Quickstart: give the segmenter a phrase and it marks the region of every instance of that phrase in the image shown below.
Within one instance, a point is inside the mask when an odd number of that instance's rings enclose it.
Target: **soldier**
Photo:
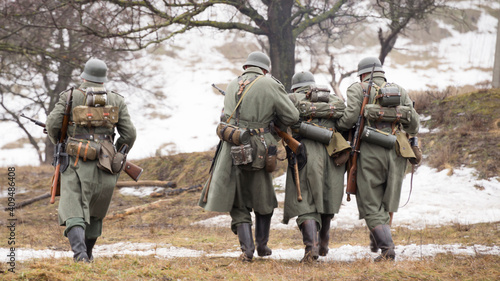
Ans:
[[[258,256],[267,256],[272,254],[271,249],[267,246],[272,214],[277,205],[277,201],[271,177],[272,167],[262,165],[270,148],[276,149],[277,139],[272,133],[272,122],[276,122],[283,126],[288,126],[297,122],[300,115],[289,99],[283,85],[273,77],[265,75],[270,72],[270,58],[262,52],[252,52],[243,66],[244,71],[242,75],[235,79],[228,85],[224,101],[225,117],[229,126],[225,123],[221,123],[226,128],[241,132],[240,136],[250,134],[247,144],[235,145],[231,137],[222,141],[217,150],[210,178],[204,188],[199,204],[203,208],[210,211],[229,212],[232,219],[231,229],[238,237],[243,252],[240,258],[244,261],[252,261],[255,247],[251,228],[252,224],[251,211],[255,212],[255,238]],[[251,162],[244,161],[250,153],[252,157]],[[249,146],[253,152],[248,151]]]
[[[419,118],[407,93],[401,86],[392,83],[388,84],[380,60],[373,57],[368,57],[361,60],[358,65],[358,75],[361,81],[350,86],[347,91],[347,108],[345,114],[337,123],[339,129],[348,130],[354,127],[359,116],[364,94],[367,90],[371,72],[374,65],[373,86],[369,94],[368,104],[365,108],[364,116],[377,116],[373,118],[366,118],[366,126],[373,128],[373,133],[380,132],[381,136],[390,136],[395,143],[377,142],[367,138],[362,140],[357,165],[357,189],[356,198],[360,219],[364,219],[370,231],[371,251],[376,253],[381,248],[381,255],[374,261],[389,260],[395,260],[395,254],[390,225],[392,213],[398,210],[402,183],[407,165],[407,158],[416,163],[414,151],[419,147],[410,147],[406,133],[414,136],[419,130]],[[388,95],[383,93],[394,93],[394,95]],[[387,98],[388,102],[383,100]]]
[[[329,155],[327,147],[332,137],[328,137],[322,141],[312,135],[304,135],[300,129],[293,129],[293,137],[299,141],[305,149],[302,153],[307,155],[296,155],[288,149],[289,166],[287,172],[283,223],[287,224],[291,217],[298,216],[296,222],[302,234],[305,247],[305,253],[301,262],[311,262],[318,259],[318,256],[326,256],[329,250],[328,246],[329,240],[330,223],[334,216],[339,211],[343,195],[345,164],[346,156],[343,163],[335,163],[334,158]],[[309,125],[324,129],[323,133],[329,136],[335,131],[335,119],[341,116],[345,108],[344,102],[336,96],[330,94],[328,89],[323,89],[316,91],[315,79],[312,73],[306,71],[297,73],[292,78],[292,92],[289,97],[300,112],[300,121],[291,128]],[[336,133],[335,137],[339,138],[349,147],[341,135]],[[297,188],[300,188],[302,200],[298,201],[298,195]],[[298,165],[299,175],[295,174],[294,164]],[[295,181],[299,179],[298,187]],[[315,108],[311,110],[306,109]]]
[[[91,59],[86,62],[82,75],[83,83],[72,92],[72,107],[68,129],[68,136],[66,150],[69,155],[69,166],[65,169],[61,169],[61,196],[58,209],[60,226],[66,226],[64,234],[68,239],[74,254],[74,260],[88,262],[93,260],[92,250],[98,237],[102,234],[102,222],[107,212],[120,171],[123,167],[110,169],[106,164],[100,163],[103,157],[116,160],[120,157],[125,163],[124,154],[113,157],[114,152],[124,144],[131,148],[136,138],[136,130],[131,120],[123,97],[116,93],[105,89],[103,83],[107,81],[107,66],[103,61],[96,59]],[[48,117],[46,125],[49,137],[53,143],[57,143],[58,137],[61,128],[67,98],[70,90],[62,92],[58,102]],[[114,144],[115,126],[120,136]]]

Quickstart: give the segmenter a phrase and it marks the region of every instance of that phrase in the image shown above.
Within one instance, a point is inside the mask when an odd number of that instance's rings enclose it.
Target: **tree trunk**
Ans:
[[[398,33],[394,34],[394,31],[390,31],[392,32],[386,37],[388,38],[384,38],[383,34],[382,29],[379,29],[378,36],[379,34],[379,41],[381,46],[381,50],[379,56],[379,61],[380,59],[382,66],[384,63],[385,59],[387,56],[392,50],[397,40],[398,36]]]
[[[493,70],[492,87],[495,88],[500,88],[500,16],[498,16],[497,33],[496,43],[495,56]]]
[[[59,99],[59,95],[62,91],[67,90],[71,81],[71,74],[75,68],[69,64],[65,63],[61,63],[60,67],[58,70],[58,79],[56,84],[53,90],[49,93],[50,97],[48,108],[48,113],[50,113],[54,108]],[[54,146],[50,140],[47,135],[45,142],[45,155],[44,164],[51,164],[53,159]]]
[[[293,29],[290,21],[291,11],[293,4],[293,0],[284,0],[282,1],[272,1],[268,9],[268,16],[270,29],[270,33],[267,36],[269,40],[270,48],[270,56],[272,68],[271,71],[273,76],[275,76],[278,80],[284,84],[286,90],[289,91],[291,87],[291,79],[294,73],[295,65],[295,39],[293,36]]]

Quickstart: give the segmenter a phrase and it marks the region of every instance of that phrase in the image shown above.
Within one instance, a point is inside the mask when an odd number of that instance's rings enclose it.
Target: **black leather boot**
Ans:
[[[253,237],[251,229],[251,224],[247,223],[242,223],[237,226],[237,232],[242,252],[243,252],[240,258],[244,261],[248,262],[252,261],[254,250],[255,252],[255,247],[253,239]]]
[[[303,258],[300,262],[310,263],[318,259],[319,255],[318,242],[318,237],[316,221],[314,220],[305,220],[301,225],[301,230],[303,238],[303,242],[305,246],[305,253]]]
[[[374,260],[376,262],[388,260],[394,260],[395,258],[394,244],[392,238],[390,226],[385,224],[383,225],[379,225],[372,229],[371,231],[374,237],[375,242],[377,247],[381,249],[381,255]]]
[[[69,240],[72,250],[74,253],[74,261],[77,262],[83,261],[86,262],[90,262],[87,254],[87,250],[85,242],[85,230],[80,226],[74,226],[68,231],[67,236]]]
[[[92,251],[97,239],[98,238],[94,238],[92,239],[85,239],[85,243],[87,250],[87,255],[90,261],[94,260],[93,259]]]
[[[272,213],[267,215],[262,215],[255,213],[256,217],[255,234],[255,242],[257,246],[257,252],[259,256],[268,256],[272,254],[272,250],[267,246],[269,239],[270,228]]]
[[[329,243],[329,239],[330,227],[331,221],[334,216],[335,215],[327,215],[323,214],[321,215],[322,225],[321,229],[319,232],[319,255],[321,256],[325,256],[327,255],[329,251],[329,246],[328,248]]]
[[[369,239],[370,237],[370,250],[375,253],[378,252],[379,248],[378,249],[377,242],[375,240],[373,232],[373,230],[370,230]]]

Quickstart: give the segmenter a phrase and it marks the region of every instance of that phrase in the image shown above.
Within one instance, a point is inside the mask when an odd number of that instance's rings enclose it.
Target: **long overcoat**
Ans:
[[[86,223],[90,224],[90,217],[94,217],[98,219],[104,218],[107,212],[118,177],[118,175],[113,175],[102,170],[97,167],[98,160],[89,160],[85,161],[81,158],[77,160],[75,156],[69,156],[69,167],[61,174],[61,195],[58,209],[60,225],[65,225],[65,221],[70,218],[79,217],[83,217]],[[136,136],[136,130],[132,122],[126,105],[123,97],[116,93],[108,91],[106,104],[118,107],[119,111],[119,119],[116,125],[116,128],[120,136],[115,143],[118,148],[123,144],[127,144],[131,148],[135,142]],[[60,94],[59,100],[47,118],[46,126],[49,137],[54,144],[58,141],[58,135],[61,129],[66,104],[67,96],[70,92],[66,91]],[[115,136],[114,128],[100,127],[90,127],[77,126],[72,123],[72,112],[70,115],[70,124],[67,132],[70,137],[77,135],[104,135]],[[104,85],[86,81],[73,91],[72,108],[80,105],[84,105],[85,93],[85,89],[91,87],[101,87]],[[101,141],[98,137],[95,142]]]
[[[283,223],[287,224],[290,219],[296,216],[312,213],[327,214],[335,214],[339,211],[343,195],[345,165],[338,167],[334,164],[333,158],[329,156],[325,144],[306,138],[301,138],[301,143],[306,147],[307,162],[303,168],[299,171],[300,187],[303,200],[299,202],[297,199],[297,191],[294,179],[294,173],[291,167],[288,167],[286,179],[286,191],[285,195]],[[315,118],[308,121],[329,129],[335,130],[334,119],[319,118]],[[295,93],[289,94],[294,96],[295,106],[299,109],[299,102],[307,100],[305,93],[309,88],[307,86],[299,88]],[[330,95],[329,104],[335,104],[338,110],[344,109],[343,103],[338,103],[338,96]],[[341,109],[339,104],[343,106]]]
[[[255,171],[241,171],[239,167],[234,165],[230,153],[231,144],[223,141],[214,163],[214,168],[211,180],[207,181],[199,202],[200,206],[209,211],[229,212],[235,204],[242,204],[260,214],[270,214],[277,206],[277,201],[272,182],[271,174],[262,169]],[[277,145],[277,140],[268,129],[272,120],[276,120],[284,126],[290,126],[298,121],[299,113],[288,97],[283,85],[272,77],[264,76],[253,84],[244,97],[239,107],[239,124],[240,128],[256,129],[265,128],[264,138],[267,146]],[[230,117],[236,107],[238,99],[237,94],[239,90],[238,78],[228,84],[224,101],[224,110],[226,118]],[[242,73],[240,80],[250,79],[264,74],[260,68],[254,67],[249,67]],[[230,124],[236,124],[236,114],[230,120]],[[207,187],[208,191],[207,203],[203,201]],[[236,189],[238,189],[239,198],[236,198]]]
[[[404,177],[407,164],[407,160],[396,153],[396,147],[391,149],[387,149],[381,146],[362,141],[358,160],[357,177],[357,188],[356,198],[360,219],[365,218],[369,227],[373,228],[377,225],[387,223],[388,217],[388,212],[397,212],[399,205],[402,182]],[[354,126],[359,116],[363,98],[363,89],[361,83],[357,82],[350,86],[347,91],[347,107],[344,115],[337,121],[337,128],[344,130],[349,130]],[[400,104],[411,108],[411,122],[403,127],[404,131],[410,135],[414,135],[418,132],[419,126],[419,117],[417,113],[413,108],[413,104],[405,89],[398,85],[390,83],[399,88],[401,95],[401,99]],[[374,72],[373,82],[380,87],[387,81],[383,72]],[[374,86],[370,93],[369,104],[374,103],[374,99],[377,93]],[[379,129],[390,134],[392,131],[391,127]],[[367,89],[368,75],[363,82],[365,89]]]

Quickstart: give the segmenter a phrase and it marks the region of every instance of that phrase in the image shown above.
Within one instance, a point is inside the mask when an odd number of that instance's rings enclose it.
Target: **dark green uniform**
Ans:
[[[305,138],[301,138],[301,143],[306,147],[307,159],[307,163],[299,172],[301,195],[303,199],[300,203],[297,199],[297,191],[291,166],[287,169],[286,188],[283,223],[287,224],[290,218],[297,216],[297,225],[301,225],[306,220],[311,219],[317,221],[320,230],[322,224],[321,215],[332,215],[327,217],[330,219],[339,211],[343,195],[345,165],[337,167],[327,151],[325,145],[319,142]],[[310,122],[332,130],[335,129],[334,119],[318,118],[313,118]],[[305,94],[309,86],[299,87],[292,95],[295,96],[292,100],[296,101],[295,106],[299,109],[299,102],[307,99]],[[330,95],[330,103],[332,104],[340,98]],[[334,103],[338,106],[339,102]]]
[[[389,212],[397,212],[399,204],[402,182],[404,177],[407,164],[407,159],[397,155],[395,146],[393,149],[387,149],[381,146],[362,141],[358,161],[357,178],[357,188],[356,198],[360,219],[365,219],[367,226],[372,229],[379,225],[385,225],[389,223],[390,219]],[[359,115],[363,97],[363,91],[360,83],[355,83],[348,88],[347,93],[347,108],[343,117],[339,119],[337,126],[339,129],[348,130],[354,126]],[[413,135],[417,133],[419,128],[419,116],[413,108],[412,102],[403,88],[395,84],[390,83],[394,86],[396,86],[400,89],[401,97],[401,105],[407,106],[411,108],[411,123],[402,127],[406,133]],[[382,86],[386,79],[384,73],[375,71],[373,80],[376,85]],[[378,124],[372,121],[372,126],[377,127],[381,130],[388,133],[392,133],[392,127],[385,124]],[[369,103],[373,103],[376,92],[375,88],[372,88]],[[365,90],[370,76],[366,76],[364,82]]]
[[[272,214],[274,209],[278,206],[271,175],[263,169],[255,171],[245,171],[234,165],[230,154],[231,143],[223,142],[221,149],[216,159],[212,178],[210,184],[207,202],[203,201],[207,187],[203,190],[199,204],[206,210],[221,212],[229,212],[232,218],[231,227],[235,234],[237,225],[243,223],[252,223],[250,211],[253,211],[262,215]],[[239,122],[241,128],[256,129],[264,129],[264,138],[267,146],[277,145],[277,140],[269,131],[270,122],[277,118],[285,127],[298,122],[299,113],[290,100],[282,84],[270,76],[264,76],[253,84],[244,97],[239,109],[240,113]],[[231,115],[237,104],[237,93],[239,89],[238,79],[235,79],[228,85],[224,102],[224,109],[227,119]],[[244,80],[265,74],[259,67],[248,67],[240,78]],[[236,124],[235,116],[229,123]]]
[[[60,225],[66,225],[65,235],[74,226],[80,226],[84,228],[86,238],[96,238],[100,236],[102,231],[102,221],[107,212],[119,174],[113,175],[102,170],[97,167],[98,160],[85,161],[81,158],[77,160],[76,156],[69,156],[69,166],[61,175],[61,195],[58,209]],[[118,107],[119,111],[119,119],[116,124],[116,128],[120,136],[116,141],[116,148],[126,143],[131,149],[136,138],[136,131],[130,117],[123,97],[113,92],[108,92],[106,104]],[[85,127],[72,124],[73,119],[71,114],[68,130],[68,136],[89,139],[94,142],[100,142],[109,136],[113,139],[115,135],[114,128],[102,127]],[[61,128],[68,91],[62,93],[59,100],[54,109],[48,116],[46,125],[49,137],[53,143],[57,143],[57,137]],[[84,92],[87,87],[102,87],[101,83],[85,82],[78,88],[73,91],[73,108],[80,105],[84,105]]]

